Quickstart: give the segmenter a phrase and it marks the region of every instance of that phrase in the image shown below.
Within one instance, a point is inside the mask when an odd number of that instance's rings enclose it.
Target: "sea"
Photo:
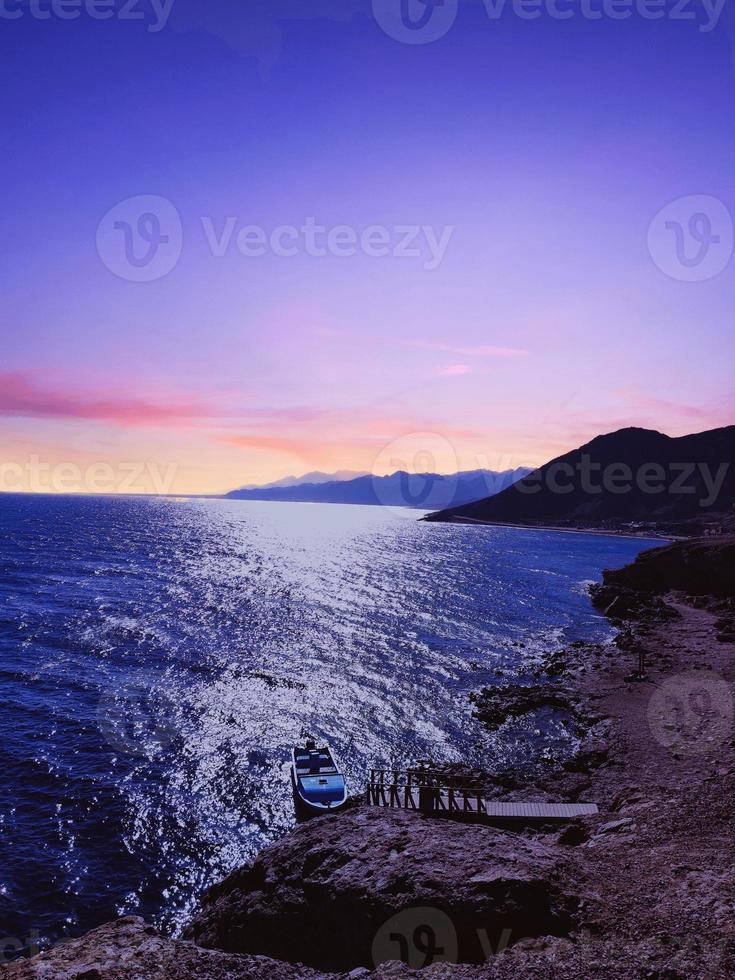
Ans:
[[[469,693],[487,684],[529,683],[545,654],[575,640],[611,642],[612,630],[591,605],[586,591],[606,567],[620,567],[653,542],[617,536],[420,522],[421,512],[399,508],[168,498],[1,495],[0,500],[0,947],[19,950],[74,935],[124,914],[142,915],[173,935],[183,926],[206,888],[288,831],[295,821],[287,766],[290,748],[307,734],[331,743],[354,793],[363,791],[369,767],[402,767],[417,761],[465,762],[495,771],[547,763],[573,752],[575,735],[559,712],[541,712],[507,723],[491,736],[473,717]]]

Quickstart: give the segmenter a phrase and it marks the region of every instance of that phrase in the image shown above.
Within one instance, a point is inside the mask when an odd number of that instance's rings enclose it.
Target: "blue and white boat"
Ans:
[[[297,812],[305,816],[310,816],[337,811],[347,803],[348,793],[345,779],[340,772],[330,748],[325,745],[318,747],[315,741],[310,739],[306,742],[304,747],[294,747],[292,751],[291,775],[294,798]]]

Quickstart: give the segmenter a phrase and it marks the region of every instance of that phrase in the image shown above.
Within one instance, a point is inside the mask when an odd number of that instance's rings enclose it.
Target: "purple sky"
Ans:
[[[150,0],[139,0],[146,21],[38,18],[1,19],[6,187],[0,226],[3,356],[0,371],[0,443],[3,463],[148,464],[172,468],[171,490],[212,492],[314,469],[396,469],[424,450],[440,469],[534,465],[603,431],[637,423],[678,435],[732,422],[735,285],[728,210],[735,214],[735,26],[729,9],[710,32],[701,7],[696,21],[586,19],[520,18],[510,9],[494,23],[480,1],[461,3],[454,26],[431,44],[402,44],[380,28],[368,0],[208,0],[176,0],[166,25],[156,32]],[[146,242],[135,237],[134,266],[124,249],[125,223],[133,233],[142,213],[152,214],[170,241],[145,265]],[[697,261],[698,242],[685,237],[699,215],[719,237]],[[301,229],[310,217],[326,229],[315,247]],[[262,255],[241,254],[235,240],[244,226],[257,226],[245,243]],[[280,239],[289,255],[276,255],[269,237],[278,226],[294,226]],[[676,252],[676,223],[683,229],[685,253]],[[216,246],[231,218],[229,247]]]

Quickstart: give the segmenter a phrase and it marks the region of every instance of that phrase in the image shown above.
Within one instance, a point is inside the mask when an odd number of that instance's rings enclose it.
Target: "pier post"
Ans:
[[[433,815],[435,808],[436,791],[431,785],[423,784],[419,786],[419,808],[420,812],[426,815]]]

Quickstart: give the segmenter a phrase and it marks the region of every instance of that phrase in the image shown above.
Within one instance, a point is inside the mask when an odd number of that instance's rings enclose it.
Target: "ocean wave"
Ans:
[[[133,911],[173,930],[186,918],[203,889],[283,833],[294,820],[287,773],[288,748],[307,730],[332,742],[354,790],[362,787],[369,766],[403,766],[420,758],[508,767],[561,756],[573,748],[562,718],[542,713],[487,736],[473,720],[467,692],[499,675],[508,682],[529,676],[547,654],[571,639],[609,639],[609,628],[593,611],[583,587],[617,557],[622,565],[643,547],[638,541],[577,536],[560,552],[556,535],[496,528],[493,534],[393,519],[378,508],[310,508],[308,518],[298,505],[209,501],[1,499],[0,589],[6,598],[0,642],[0,704],[6,719],[3,794],[14,804],[3,811],[0,840],[11,843],[1,877],[13,897],[12,935],[39,928],[52,938]],[[35,867],[52,889],[38,888],[27,868]]]

